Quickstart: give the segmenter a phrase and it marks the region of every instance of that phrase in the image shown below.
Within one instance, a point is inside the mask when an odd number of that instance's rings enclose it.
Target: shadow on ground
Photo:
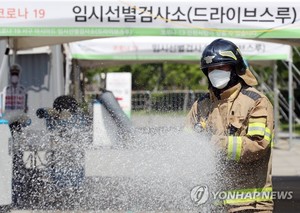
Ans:
[[[274,210],[275,213],[296,213],[300,212],[300,176],[274,176],[273,179],[273,190],[277,192],[287,192],[291,191],[292,193],[292,199],[275,199],[274,202],[275,209]]]

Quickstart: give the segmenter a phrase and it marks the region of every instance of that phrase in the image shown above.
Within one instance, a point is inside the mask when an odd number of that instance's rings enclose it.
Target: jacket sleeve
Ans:
[[[198,100],[194,102],[190,111],[188,114],[185,125],[185,130],[195,130],[196,132],[200,132],[207,131],[207,128],[206,121],[210,108],[211,104],[210,99],[210,94],[208,93],[204,94],[198,99]],[[197,123],[197,127],[196,125]]]
[[[254,108],[250,112],[248,121],[246,134],[242,135],[219,136],[215,136],[211,139],[224,149],[229,160],[233,160],[242,163],[248,163],[259,159],[267,154],[271,148],[272,144],[272,136],[274,127],[273,122],[273,108],[270,102],[265,96],[260,99],[256,101]]]
[[[185,130],[188,130],[189,131],[194,129],[194,125],[198,122],[197,119],[198,114],[197,116],[198,105],[197,101],[192,105],[191,109],[188,114],[186,119],[185,126]]]

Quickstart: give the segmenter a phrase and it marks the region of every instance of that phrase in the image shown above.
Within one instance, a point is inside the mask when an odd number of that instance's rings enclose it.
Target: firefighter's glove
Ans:
[[[200,123],[196,123],[194,126],[194,130],[196,133],[200,133],[203,132],[204,129],[203,128],[201,124]]]
[[[206,129],[206,123],[204,121],[200,121],[200,122],[195,124],[194,127],[194,131],[198,133],[203,133]]]

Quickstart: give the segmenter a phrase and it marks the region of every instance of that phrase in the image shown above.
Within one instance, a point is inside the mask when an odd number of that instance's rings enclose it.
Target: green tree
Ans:
[[[152,63],[150,64],[139,64],[119,66],[106,68],[97,68],[88,70],[86,77],[88,78],[88,82],[91,83],[95,75],[99,75],[100,73],[115,72],[131,72],[133,80],[132,85],[133,90],[165,90],[186,89],[190,89],[194,90],[207,88],[207,85],[202,83],[204,78],[206,79],[204,75],[199,68],[199,65],[195,64],[186,64],[164,63]]]
[[[201,81],[206,78],[205,76],[200,69],[198,64],[176,64],[172,63],[172,64],[168,63],[164,64],[164,69],[166,73],[166,76],[163,82],[164,89],[189,89],[194,90],[201,89],[205,89],[207,88],[207,84],[201,84]]]

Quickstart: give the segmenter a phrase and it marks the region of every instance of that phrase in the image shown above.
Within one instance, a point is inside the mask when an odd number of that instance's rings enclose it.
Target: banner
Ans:
[[[136,60],[134,61],[155,60],[160,61],[164,60],[185,61],[199,61],[201,55],[206,46],[216,38],[212,37],[204,37],[200,38],[194,37],[118,37],[116,38],[103,38],[71,43],[69,44],[71,56],[75,59],[92,60],[125,60],[129,61]],[[291,47],[287,45],[275,43],[244,39],[239,39],[227,38],[237,45],[240,49],[244,58],[248,60],[284,60],[288,61],[291,60]]]
[[[186,36],[217,37],[262,38],[300,38],[300,1],[260,1],[256,0],[244,1],[221,1],[195,0],[187,1],[171,0],[159,1],[155,0],[143,1],[124,1],[116,0],[90,1],[82,0],[72,1],[64,0],[60,1],[40,0],[21,1],[13,0],[1,1],[0,13],[0,36],[89,36],[93,37],[118,36]]]
[[[116,73],[107,73],[106,78],[106,89],[112,92],[125,114],[129,117],[131,117],[131,101],[132,81],[132,74],[128,72],[124,72],[120,73],[118,72],[114,72]]]

